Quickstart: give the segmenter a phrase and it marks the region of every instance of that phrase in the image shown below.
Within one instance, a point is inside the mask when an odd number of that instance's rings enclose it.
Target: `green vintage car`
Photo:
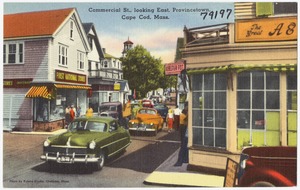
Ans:
[[[50,164],[57,163],[64,163],[68,164],[79,163],[83,163],[91,165],[97,170],[101,170],[103,167],[106,159],[126,149],[126,147],[131,143],[129,132],[119,125],[118,120],[110,117],[92,117],[90,118],[82,117],[76,119],[69,124],[67,132],[56,136],[48,137],[43,146],[43,153],[40,158]]]

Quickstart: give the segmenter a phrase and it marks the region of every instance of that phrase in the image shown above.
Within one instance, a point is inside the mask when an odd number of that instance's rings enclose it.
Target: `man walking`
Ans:
[[[173,126],[177,131],[179,128],[179,117],[181,113],[181,108],[180,110],[177,104],[176,107],[174,110],[174,121]]]

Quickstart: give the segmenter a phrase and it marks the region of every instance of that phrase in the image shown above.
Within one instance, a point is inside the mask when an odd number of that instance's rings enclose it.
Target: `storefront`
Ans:
[[[97,113],[100,105],[103,102],[120,102],[124,105],[128,99],[129,88],[128,83],[126,80],[119,81],[105,80],[96,80],[90,79],[90,81],[92,85],[92,95],[89,99],[89,102],[93,109],[95,113]]]
[[[33,130],[36,131],[42,130],[43,131],[51,131],[65,126],[65,109],[69,106],[73,106],[77,111],[81,110],[80,115],[84,115],[87,109],[88,101],[88,97],[91,91],[91,87],[87,83],[86,79],[87,79],[86,75],[74,73],[59,70],[55,70],[55,82],[51,83],[42,83],[32,82],[31,87],[26,94],[25,97],[29,98],[33,98]]]
[[[189,96],[189,131],[189,166],[199,168],[204,171],[222,173],[226,166],[226,159],[229,157],[239,162],[239,154],[244,147],[251,146],[297,146],[297,140],[297,29],[292,28],[297,21],[296,17],[286,17],[284,18],[276,18],[255,19],[243,21],[238,21],[234,24],[229,24],[212,29],[211,33],[215,32],[221,34],[222,30],[227,32],[222,41],[211,45],[192,44],[185,38],[187,44],[182,53],[187,65],[187,71],[191,81],[191,92]],[[279,32],[284,25],[289,32]],[[185,37],[195,31],[189,30]],[[279,33],[275,36],[270,34],[275,31]]]

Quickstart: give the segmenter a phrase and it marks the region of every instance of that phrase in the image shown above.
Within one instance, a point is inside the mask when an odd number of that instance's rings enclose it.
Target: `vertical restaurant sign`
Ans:
[[[77,83],[82,84],[86,84],[86,75],[85,75],[74,73],[73,73],[59,70],[55,70],[55,80],[57,81],[64,82]]]
[[[33,79],[31,78],[24,78],[22,79],[4,79],[3,82],[3,87],[6,88],[28,88],[30,87],[30,83],[31,83]]]
[[[236,22],[235,29],[235,41],[237,42],[262,41],[274,41],[293,40],[297,40],[297,18],[295,17],[285,17],[283,18],[273,18],[261,19],[246,21],[242,21]]]

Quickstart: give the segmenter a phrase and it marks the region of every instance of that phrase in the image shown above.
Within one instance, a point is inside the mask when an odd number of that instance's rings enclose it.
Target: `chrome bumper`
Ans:
[[[129,128],[129,130],[136,131],[154,131],[157,129],[153,128],[139,127],[138,128],[134,127],[136,128],[133,127],[131,128]]]
[[[95,157],[93,156],[95,155],[86,155],[83,157],[78,158],[74,152],[72,155],[60,155],[58,151],[56,155],[57,156],[49,156],[47,152],[45,155],[41,155],[40,159],[44,161],[53,161],[59,163],[67,163],[71,164],[76,163],[95,163],[99,161],[99,158]]]

